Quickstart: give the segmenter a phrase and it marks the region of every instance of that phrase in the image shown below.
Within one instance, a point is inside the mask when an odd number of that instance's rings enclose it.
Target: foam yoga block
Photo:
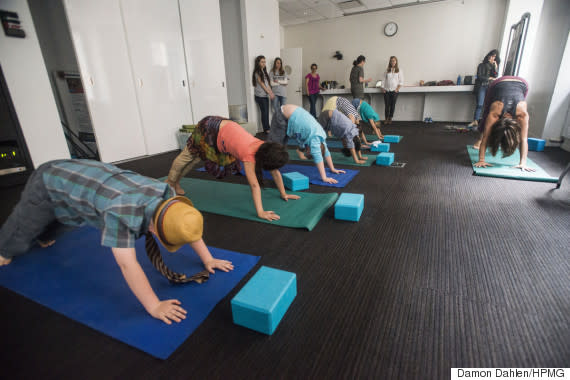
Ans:
[[[391,165],[394,161],[394,153],[390,152],[383,152],[378,155],[376,159],[376,164],[383,166],[387,166]]]
[[[396,135],[385,135],[383,140],[385,144],[386,143],[398,143],[402,140],[402,136]]]
[[[352,221],[359,221],[361,215],[363,210],[364,204],[364,194],[342,193],[337,201],[335,205],[335,219],[345,220]]]
[[[545,144],[545,140],[541,139],[533,138],[528,138],[528,149],[532,151],[544,151]]]
[[[377,144],[372,144],[371,149],[370,147],[371,152],[389,152],[390,148],[390,144],[388,143],[379,143]]]
[[[297,191],[304,190],[309,188],[309,178],[306,176],[298,172],[290,172],[282,174],[283,182],[285,187],[292,191]]]
[[[234,323],[254,330],[266,334],[271,335],[275,330],[287,310],[297,294],[296,277],[294,273],[284,271],[264,266],[262,266],[257,272],[238,293],[231,301],[232,315]]]

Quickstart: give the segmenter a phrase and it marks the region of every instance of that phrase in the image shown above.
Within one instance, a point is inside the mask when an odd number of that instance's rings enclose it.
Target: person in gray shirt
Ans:
[[[353,63],[353,67],[350,74],[349,81],[350,79],[351,90],[352,96],[356,99],[364,99],[364,84],[368,83],[372,80],[371,78],[365,79],[363,67],[365,63],[365,57],[361,54]]]
[[[286,87],[288,83],[289,78],[283,68],[282,59],[278,57],[274,60],[273,66],[269,74],[271,88],[275,96],[272,102],[273,108],[276,113],[278,108],[286,103],[286,99],[287,94]]]
[[[343,147],[342,151],[344,155],[348,157],[352,156],[356,164],[364,164],[368,158],[368,157],[361,155],[361,142],[359,136],[359,131],[356,125],[346,116],[337,110],[326,110],[320,113],[318,120],[325,131],[340,139],[343,143]]]

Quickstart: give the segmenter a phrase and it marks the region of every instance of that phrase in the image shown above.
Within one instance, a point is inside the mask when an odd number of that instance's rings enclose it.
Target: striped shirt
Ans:
[[[62,224],[74,226],[90,225],[102,230],[101,244],[108,247],[125,248],[133,248],[137,238],[148,231],[148,227],[155,211],[162,201],[174,196],[174,191],[168,184],[112,165],[90,160],[62,160],[52,162],[42,175],[46,189],[53,204],[56,218]]]

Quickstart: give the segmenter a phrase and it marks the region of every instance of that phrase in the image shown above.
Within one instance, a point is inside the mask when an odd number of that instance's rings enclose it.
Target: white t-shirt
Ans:
[[[384,88],[387,91],[395,91],[399,84],[402,87],[404,82],[402,68],[401,70],[400,68],[398,73],[393,72],[393,69],[391,72],[387,71],[385,75],[385,79]]]

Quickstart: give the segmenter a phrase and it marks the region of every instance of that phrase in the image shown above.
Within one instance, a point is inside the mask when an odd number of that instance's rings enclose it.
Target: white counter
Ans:
[[[423,121],[426,117],[430,117],[435,121],[471,122],[475,106],[474,97],[472,93],[474,85],[461,85],[459,86],[405,86],[400,89],[393,120],[398,121]],[[364,88],[365,99],[375,110],[383,121],[384,118],[384,102],[382,88]],[[320,92],[321,98],[316,104],[319,111],[330,96],[342,96],[351,100],[350,88],[325,90]],[[304,97],[303,106],[308,109],[308,99]]]

